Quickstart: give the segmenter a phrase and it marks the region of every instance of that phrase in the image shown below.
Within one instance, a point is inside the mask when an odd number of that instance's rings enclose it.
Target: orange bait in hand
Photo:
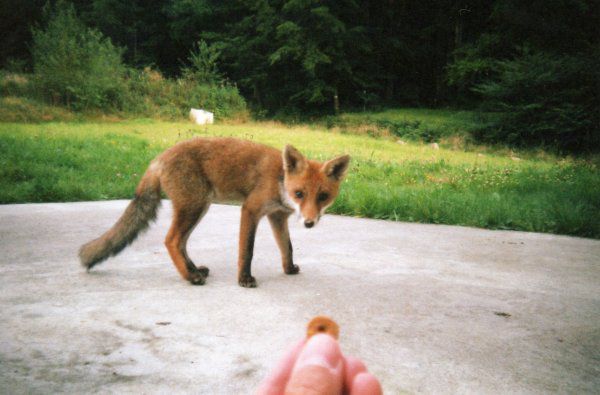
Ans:
[[[324,333],[328,334],[337,340],[339,337],[339,327],[337,323],[328,317],[322,316],[317,316],[310,321],[307,328],[307,339],[314,335],[318,333]]]

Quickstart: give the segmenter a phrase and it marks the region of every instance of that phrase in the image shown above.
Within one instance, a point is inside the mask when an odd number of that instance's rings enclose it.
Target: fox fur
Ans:
[[[210,270],[204,266],[196,266],[188,256],[186,246],[190,234],[207,211],[211,203],[237,201],[242,203],[238,260],[238,283],[245,287],[256,287],[256,280],[251,275],[251,264],[256,227],[263,216],[267,216],[281,253],[284,272],[288,274],[298,273],[299,267],[293,263],[292,250],[287,221],[290,214],[297,212],[308,229],[316,225],[327,207],[333,203],[347,170],[350,158],[346,155],[321,163],[307,159],[295,148],[288,145],[282,152],[267,146],[244,140],[229,138],[195,138],[175,145],[155,158],[146,171],[136,189],[135,196],[117,222],[101,236],[85,244],[79,249],[81,264],[89,270],[99,263],[117,254],[133,241],[155,219],[161,200],[161,190],[171,199],[173,207],[173,220],[165,241],[166,246],[176,268],[184,279],[199,285],[204,284]]]

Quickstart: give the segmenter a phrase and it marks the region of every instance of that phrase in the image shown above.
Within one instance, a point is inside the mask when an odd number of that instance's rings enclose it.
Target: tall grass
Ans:
[[[132,197],[134,189],[149,161],[160,151],[178,141],[195,136],[232,136],[250,139],[281,148],[286,144],[292,144],[311,157],[320,160],[348,152],[352,157],[351,168],[340,195],[330,211],[341,214],[386,219],[464,225],[497,229],[512,229],[555,233],[600,238],[600,173],[595,162],[548,156],[518,159],[507,155],[482,154],[441,149],[437,150],[422,144],[410,143],[402,145],[392,141],[364,136],[334,133],[307,127],[289,127],[267,123],[197,126],[186,123],[172,123],[149,120],[139,120],[115,123],[80,123],[0,124],[0,203],[90,200]]]

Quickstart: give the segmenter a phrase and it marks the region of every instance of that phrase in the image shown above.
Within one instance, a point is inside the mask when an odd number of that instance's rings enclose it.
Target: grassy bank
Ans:
[[[313,158],[324,159],[342,153],[350,153],[353,158],[351,169],[340,196],[330,211],[341,214],[386,219],[465,225],[496,229],[512,229],[555,233],[600,238],[600,174],[595,163],[547,156],[527,159],[501,153],[493,154],[436,149],[424,144],[413,143],[399,144],[395,141],[334,132],[311,127],[289,127],[266,123],[251,123],[236,125],[195,126],[191,124],[138,120],[116,123],[98,123],[86,122],[29,124],[0,123],[0,203],[93,200],[131,197],[135,186],[150,159],[162,150],[176,142],[194,136],[234,136],[254,140],[278,147],[290,142]]]

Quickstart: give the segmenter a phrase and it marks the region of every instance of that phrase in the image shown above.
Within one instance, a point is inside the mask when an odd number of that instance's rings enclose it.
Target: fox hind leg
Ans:
[[[206,212],[209,206],[208,203],[190,205],[189,203],[182,207],[173,202],[173,207],[174,211],[172,224],[165,240],[165,244],[167,248],[175,266],[183,278],[195,285],[203,285],[210,269],[203,266],[197,267],[188,256],[186,247],[188,239],[194,228]]]
[[[187,252],[187,244],[189,237],[197,225],[202,219],[208,210],[209,206],[207,203],[203,208],[199,216],[194,225],[191,226],[184,236],[182,252],[186,260],[186,266],[190,272],[197,271],[206,277],[209,275],[209,268],[205,266],[196,266],[190,258]]]

